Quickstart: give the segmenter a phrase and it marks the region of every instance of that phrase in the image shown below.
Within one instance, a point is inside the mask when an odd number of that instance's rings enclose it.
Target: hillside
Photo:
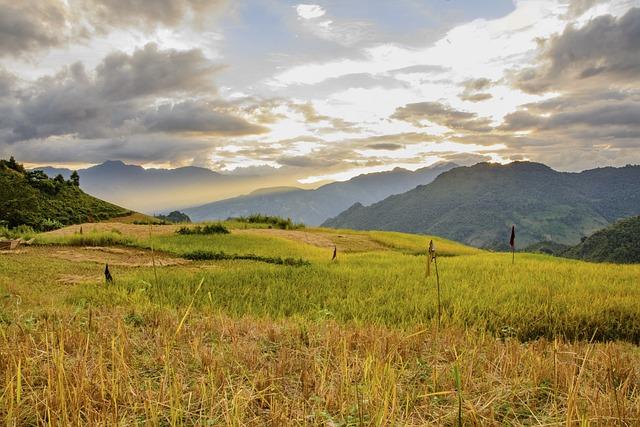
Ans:
[[[401,193],[422,184],[429,183],[440,174],[457,166],[449,162],[413,171],[397,168],[392,171],[361,175],[344,182],[337,182],[325,185],[313,190],[307,190],[286,188],[273,191],[259,191],[248,195],[220,201],[183,210],[194,220],[199,221],[249,215],[255,213],[285,217],[289,217],[296,222],[302,222],[309,225],[318,225],[327,219],[336,215],[356,202],[371,204],[391,195]]]
[[[372,229],[434,234],[475,246],[498,249],[507,249],[508,234],[512,223],[517,227],[517,246],[522,247],[538,242],[549,240],[563,244],[573,245],[579,243],[582,237],[606,226],[618,219],[640,213],[640,167],[604,168],[575,173],[557,172],[542,164],[527,162],[516,162],[506,165],[482,163],[469,167],[456,168],[441,175],[431,183],[386,199],[369,207],[356,204],[336,217],[327,221],[322,225],[337,228]]]
[[[602,230],[596,232],[577,245],[563,252],[562,256],[590,261],[620,263],[640,263],[640,216],[637,216],[619,221]]]
[[[12,159],[8,161],[0,160],[0,223],[10,227],[15,227],[21,225],[27,225],[39,230],[49,229],[64,225],[103,220],[130,214],[131,212],[118,206],[108,203],[84,193],[73,180],[65,181],[62,176],[51,179],[41,171],[27,171]]]

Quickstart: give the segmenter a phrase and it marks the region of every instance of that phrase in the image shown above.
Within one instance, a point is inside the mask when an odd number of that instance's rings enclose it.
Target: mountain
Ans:
[[[370,204],[379,201],[392,194],[401,193],[418,185],[430,182],[440,174],[457,166],[450,163],[442,163],[413,171],[397,168],[392,171],[361,175],[344,182],[336,182],[324,185],[314,190],[308,190],[287,188],[260,190],[248,195],[215,202],[183,210],[195,221],[222,219],[237,216],[245,216],[256,213],[290,218],[295,222],[302,222],[308,225],[318,225],[328,218],[337,214],[356,202]]]
[[[635,216],[617,222],[593,234],[584,240],[579,244],[563,252],[562,256],[590,261],[620,263],[640,263],[640,216]]]
[[[201,167],[185,167],[173,169],[145,169],[140,166],[126,164],[121,161],[107,161],[98,165],[78,170],[81,188],[88,193],[120,205],[129,206],[135,210],[153,213],[160,211],[165,212],[198,203],[202,198],[209,199],[215,197],[230,197],[238,193],[237,185],[249,179],[245,177],[236,177],[225,175]],[[51,177],[60,174],[67,179],[72,171],[68,169],[42,167],[38,168]]]
[[[516,224],[517,244],[521,248],[539,241],[550,241],[571,245],[579,243],[582,237],[606,226],[619,218],[640,214],[640,166],[612,167],[595,169],[577,173],[558,172],[542,164],[527,162],[516,162],[506,165],[480,163],[473,166],[456,168],[442,174],[431,183],[388,198],[368,207],[357,204],[335,217],[324,222],[323,227],[390,230],[438,235],[479,247],[508,250],[508,241],[511,225]]]
[[[71,224],[96,221],[127,215],[131,213],[130,211],[88,195],[81,190],[72,180],[68,181],[59,178],[51,179],[45,174],[40,171],[27,171],[12,159],[8,161],[0,160],[0,223],[12,227],[27,225],[37,230],[45,230]]]

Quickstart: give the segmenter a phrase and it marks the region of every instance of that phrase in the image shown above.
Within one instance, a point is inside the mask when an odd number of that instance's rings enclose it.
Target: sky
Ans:
[[[517,160],[538,161],[564,172],[640,163],[640,0],[354,0],[298,1],[267,0],[0,0],[0,157],[12,156],[28,165],[79,168],[115,159],[148,167],[202,166],[228,174],[254,175],[279,184],[310,185],[400,167],[412,170],[442,161],[470,164],[481,161],[506,162]]]

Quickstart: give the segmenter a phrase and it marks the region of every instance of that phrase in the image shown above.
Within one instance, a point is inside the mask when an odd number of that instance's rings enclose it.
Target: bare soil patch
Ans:
[[[150,232],[149,225],[138,225],[126,223],[112,222],[103,222],[101,223],[87,223],[76,225],[72,225],[45,233],[45,235],[62,236],[71,235],[79,233],[81,228],[84,233],[89,232],[101,232],[116,231],[124,235],[139,238],[144,238],[148,237]],[[154,225],[150,228],[153,236],[173,234],[181,225],[175,225]]]
[[[62,259],[67,261],[78,262],[91,262],[121,266],[134,267],[149,267],[153,265],[153,262],[150,251],[128,248],[98,247],[75,247],[56,246],[32,247],[22,252],[23,253],[45,257]],[[155,255],[155,266],[167,266],[188,264],[190,261],[165,254],[156,252]]]
[[[249,234],[283,238],[323,248],[332,248],[336,246],[339,252],[361,252],[381,250],[388,250],[388,248],[373,240],[368,235],[362,234],[342,234],[317,231],[293,230],[269,229],[244,229],[240,230],[232,230],[232,233],[243,234]]]

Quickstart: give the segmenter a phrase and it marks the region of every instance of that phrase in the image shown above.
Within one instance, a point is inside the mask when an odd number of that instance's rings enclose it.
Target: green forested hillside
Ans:
[[[576,173],[557,172],[544,165],[530,162],[516,162],[506,165],[482,163],[469,167],[460,167],[444,173],[431,183],[399,195],[393,196],[368,207],[356,204],[338,216],[325,222],[325,227],[390,230],[438,235],[476,246],[507,250],[511,225],[515,223],[517,232],[517,247],[522,248],[535,242],[550,241],[571,245],[579,243],[580,239],[623,217],[640,214],[640,167],[605,168]]]
[[[595,233],[577,245],[562,253],[563,256],[591,261],[619,263],[640,263],[640,216],[637,216],[619,221],[612,225]]]
[[[77,180],[71,179],[66,181],[61,175],[52,179],[40,171],[27,171],[12,159],[8,161],[0,160],[0,225],[11,227],[22,225],[27,225],[39,230],[44,230],[70,224],[102,220],[129,214],[130,211],[88,195],[79,188]]]

